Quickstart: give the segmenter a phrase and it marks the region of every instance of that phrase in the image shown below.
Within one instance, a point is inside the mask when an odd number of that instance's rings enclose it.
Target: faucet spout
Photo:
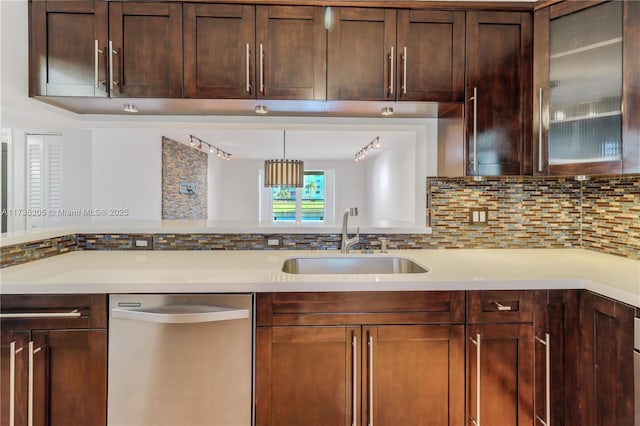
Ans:
[[[347,254],[352,246],[359,242],[359,226],[357,229],[356,234],[353,238],[349,238],[348,231],[348,220],[349,216],[358,216],[358,207],[351,207],[353,208],[346,209],[343,216],[342,232],[342,236],[341,253]]]

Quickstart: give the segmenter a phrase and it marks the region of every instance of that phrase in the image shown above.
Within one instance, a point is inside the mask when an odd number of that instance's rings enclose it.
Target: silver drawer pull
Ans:
[[[77,309],[72,310],[74,311],[68,312],[41,312],[9,313],[0,313],[0,319],[23,319],[46,318],[78,318],[82,316],[82,313]]]
[[[498,311],[512,311],[512,307],[508,305],[504,305],[499,302],[495,301],[489,301],[489,303],[495,304],[497,307]]]

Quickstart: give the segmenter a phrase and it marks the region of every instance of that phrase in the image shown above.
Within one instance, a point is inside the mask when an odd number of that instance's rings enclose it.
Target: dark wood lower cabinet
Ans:
[[[337,292],[333,293],[283,293],[259,294],[257,298],[256,371],[256,426],[340,425],[375,426],[464,425],[464,292]]]
[[[256,425],[350,425],[354,415],[352,399],[354,386],[359,387],[360,349],[359,344],[354,346],[352,341],[361,333],[358,327],[276,327],[272,328],[258,328],[256,336],[256,399],[257,403],[256,418]]]
[[[584,426],[599,426],[603,425],[634,426],[633,387],[633,328],[634,308],[586,291],[580,301],[580,315],[581,319],[580,336],[580,358],[576,365],[579,379],[577,395],[580,408],[579,425]]]
[[[464,425],[464,325],[423,325],[365,327],[363,331],[363,361],[362,414],[363,424],[374,424],[379,426],[416,425]]]
[[[10,296],[3,295],[0,301],[3,313],[18,314],[19,318],[2,319],[0,323],[1,331],[0,424],[16,426],[65,426],[72,424],[83,426],[106,426],[107,378],[106,296],[102,295],[87,296],[67,295]],[[53,315],[46,318],[41,314]],[[70,315],[78,312],[78,316]]]
[[[28,352],[24,349],[28,344],[30,337],[29,331],[17,330],[2,330],[0,337],[1,344],[0,349],[0,425],[27,425],[27,417],[28,401],[27,397],[28,369]]]
[[[533,324],[480,324],[467,326],[467,401],[468,425],[481,424],[485,426],[533,425]]]
[[[564,326],[565,318],[571,311],[565,308],[565,297],[577,291],[575,290],[568,291],[558,290],[542,290],[533,292],[534,310],[534,349],[535,353],[534,368],[534,425],[565,425],[565,363]]]
[[[34,425],[68,425],[70,418],[75,419],[76,424],[93,425],[105,424],[107,389],[106,385],[107,357],[107,330],[57,330],[55,331],[33,331],[32,336],[35,346],[41,349],[34,356]]]
[[[464,425],[464,325],[417,325],[356,327],[327,327],[317,326],[258,328],[256,370],[257,407],[256,425],[360,425],[375,424],[380,426],[457,425]]]

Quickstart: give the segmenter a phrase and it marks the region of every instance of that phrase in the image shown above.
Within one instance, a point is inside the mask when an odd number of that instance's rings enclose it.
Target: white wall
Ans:
[[[415,170],[416,142],[408,139],[388,149],[381,149],[366,158],[367,168],[367,193],[369,197],[367,201],[371,223],[375,226],[415,226],[415,199],[414,195],[416,185]]]
[[[91,142],[92,136],[90,131],[82,129],[66,129],[63,133],[63,206],[67,209],[78,210],[82,211],[86,209],[90,209],[92,205],[92,172],[91,168],[92,158],[92,146]],[[87,215],[82,215],[77,217],[69,216],[61,218],[61,225],[78,224],[85,224],[91,222],[91,217]]]
[[[126,208],[130,212],[127,217],[102,216],[93,218],[96,222],[126,220],[161,220],[162,187],[162,130],[154,129],[135,129],[93,129],[92,162],[92,206],[96,209],[111,209]]]

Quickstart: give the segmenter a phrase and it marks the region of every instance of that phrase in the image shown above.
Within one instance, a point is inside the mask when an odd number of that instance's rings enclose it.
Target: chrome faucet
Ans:
[[[358,207],[353,207],[345,210],[343,218],[342,231],[342,237],[341,252],[345,254],[349,253],[349,249],[355,244],[359,243],[359,226],[357,229],[356,234],[353,238],[349,238],[348,233],[348,216],[358,216]]]

